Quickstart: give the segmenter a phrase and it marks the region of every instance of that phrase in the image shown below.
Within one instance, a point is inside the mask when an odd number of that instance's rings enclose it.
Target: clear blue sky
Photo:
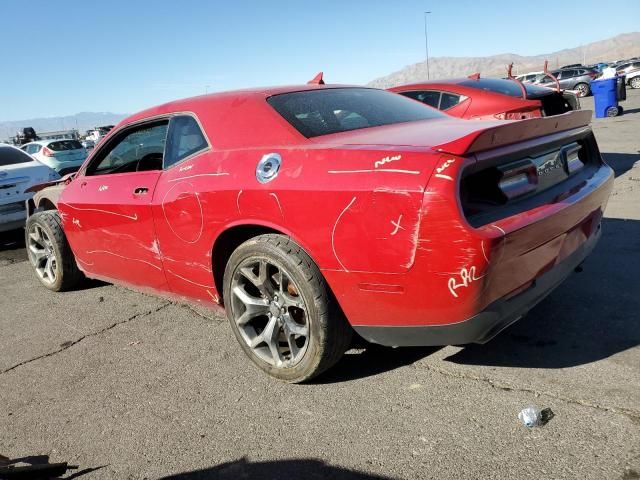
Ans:
[[[328,82],[363,83],[425,59],[423,12],[429,9],[430,56],[480,56],[509,52],[526,55],[553,52],[640,29],[640,0],[591,0],[547,2],[449,0],[445,1],[351,1],[347,0],[283,1],[108,0],[103,2],[68,0],[3,0],[0,7],[0,121],[73,114],[82,111],[133,112],[169,100],[213,91],[255,86],[306,82],[322,69]]]

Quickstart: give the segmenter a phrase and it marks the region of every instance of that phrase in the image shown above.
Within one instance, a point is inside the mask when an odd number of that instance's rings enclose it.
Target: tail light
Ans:
[[[52,151],[46,147],[43,147],[42,152],[43,155],[49,157],[51,157],[55,155],[53,151]]]
[[[501,120],[520,120],[532,118],[538,118],[542,116],[540,110],[536,109],[537,110],[519,111],[513,111],[505,112],[494,114],[494,118]]]

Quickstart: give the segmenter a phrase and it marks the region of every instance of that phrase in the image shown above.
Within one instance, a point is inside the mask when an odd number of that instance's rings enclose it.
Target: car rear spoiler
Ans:
[[[589,110],[579,110],[553,116],[514,121],[502,121],[499,125],[475,131],[454,141],[434,146],[435,151],[456,155],[467,155],[527,140],[589,125],[593,112]]]

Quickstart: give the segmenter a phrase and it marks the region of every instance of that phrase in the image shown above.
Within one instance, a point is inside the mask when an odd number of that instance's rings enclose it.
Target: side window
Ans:
[[[462,101],[467,98],[459,95],[443,92],[442,93],[440,104],[440,110],[446,110],[453,107]]]
[[[438,91],[424,90],[426,91],[418,91],[400,92],[405,96],[412,98],[435,108],[438,108],[440,99],[440,92]]]
[[[209,146],[196,120],[192,116],[185,115],[173,117],[170,122],[167,143],[166,156],[164,160],[164,167],[165,169],[185,158],[204,150]]]
[[[140,126],[131,130],[126,130],[115,137],[87,168],[86,175],[99,175],[140,171],[158,170],[162,169],[168,124],[166,120]]]

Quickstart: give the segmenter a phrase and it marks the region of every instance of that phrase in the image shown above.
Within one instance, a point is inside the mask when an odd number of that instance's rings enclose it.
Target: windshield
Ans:
[[[381,90],[362,88],[338,88],[305,91],[276,95],[267,99],[268,103],[294,127],[303,135],[308,138],[359,129],[428,119],[441,118],[445,116],[436,110],[397,94]]]
[[[475,88],[500,94],[516,97],[522,97],[522,90],[516,81],[491,78],[483,78],[485,79],[473,80],[465,80],[459,84],[471,88]],[[527,97],[532,97],[549,94],[551,90],[530,84],[524,84],[527,93]]]

